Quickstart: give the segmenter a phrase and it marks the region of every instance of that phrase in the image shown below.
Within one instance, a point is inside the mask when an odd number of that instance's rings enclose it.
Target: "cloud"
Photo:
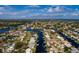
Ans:
[[[4,10],[5,8],[4,7],[0,7],[0,10]]]
[[[0,12],[0,15],[4,14],[2,13],[4,12]]]
[[[79,13],[71,13],[72,16],[79,16]]]
[[[60,12],[58,11],[63,11],[63,9],[58,6],[55,8],[54,7],[54,11]]]
[[[37,7],[37,8],[41,6],[37,5],[29,5],[29,7]]]
[[[53,10],[54,9],[50,8],[49,7],[48,12],[53,12]]]
[[[60,12],[64,11],[64,8],[63,8],[59,6],[55,6],[57,7],[52,7],[48,8],[48,12]]]
[[[6,10],[8,11],[13,8],[7,5],[5,6],[0,6],[0,11],[6,11]]]

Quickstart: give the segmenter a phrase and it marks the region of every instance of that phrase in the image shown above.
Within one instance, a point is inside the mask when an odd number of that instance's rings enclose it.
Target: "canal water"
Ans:
[[[46,52],[45,48],[46,49],[44,41],[44,38],[42,37],[44,37],[42,32],[40,31],[38,31],[38,40],[37,44],[38,44],[36,48],[36,53],[45,53]]]
[[[11,26],[7,26],[7,28],[4,28],[0,29],[0,34],[3,33],[5,33],[9,31],[10,30],[17,28],[17,26],[20,26],[18,25],[15,25]]]
[[[58,34],[63,37],[63,38],[69,42],[70,42],[70,44],[76,48],[79,48],[79,44],[77,43],[69,37],[64,34],[61,32],[59,32],[57,31]]]
[[[37,43],[36,49],[36,53],[46,53],[46,49],[44,41],[44,40],[43,36],[44,38],[43,33],[41,30],[37,29],[28,29],[28,31],[32,31],[37,33],[38,34]]]
[[[0,29],[0,34],[3,33],[7,32],[11,29],[9,28],[3,28],[5,29]]]

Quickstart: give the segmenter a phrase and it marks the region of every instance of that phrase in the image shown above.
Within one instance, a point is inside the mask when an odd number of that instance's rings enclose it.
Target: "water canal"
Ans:
[[[3,33],[5,33],[11,30],[15,29],[20,25],[16,24],[18,25],[14,25],[8,26],[5,28],[0,29],[0,34]]]
[[[38,40],[37,44],[38,44],[36,48],[36,53],[45,53],[46,52],[45,48],[46,49],[44,41],[43,34],[41,31],[38,31]]]
[[[63,37],[63,38],[69,42],[70,42],[70,44],[76,48],[79,48],[79,44],[77,43],[69,37],[64,34],[61,32],[59,32],[57,31],[58,34]]]
[[[40,29],[28,29],[28,31],[32,31],[37,33],[38,34],[37,43],[36,49],[36,53],[46,53],[46,49],[44,41],[44,40],[43,36],[44,38],[43,33]]]

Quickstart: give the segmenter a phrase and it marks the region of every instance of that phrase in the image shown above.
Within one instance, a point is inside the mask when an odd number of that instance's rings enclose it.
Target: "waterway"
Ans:
[[[9,31],[10,30],[14,30],[12,29],[18,28],[16,27],[20,25],[14,25],[12,26],[8,26],[5,28],[0,29],[0,34],[3,33],[5,33]]]
[[[46,49],[44,41],[44,40],[43,36],[44,38],[43,33],[40,29],[28,29],[28,31],[36,32],[38,34],[37,43],[36,49],[36,53],[46,53],[47,52]]]
[[[70,42],[70,44],[76,48],[79,48],[79,44],[77,43],[69,37],[64,34],[61,32],[59,32],[57,31],[58,34],[63,37],[63,38],[69,42]]]

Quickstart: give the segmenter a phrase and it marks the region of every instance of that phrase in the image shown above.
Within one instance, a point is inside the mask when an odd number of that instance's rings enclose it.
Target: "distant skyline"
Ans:
[[[79,5],[0,5],[0,19],[79,19]]]

